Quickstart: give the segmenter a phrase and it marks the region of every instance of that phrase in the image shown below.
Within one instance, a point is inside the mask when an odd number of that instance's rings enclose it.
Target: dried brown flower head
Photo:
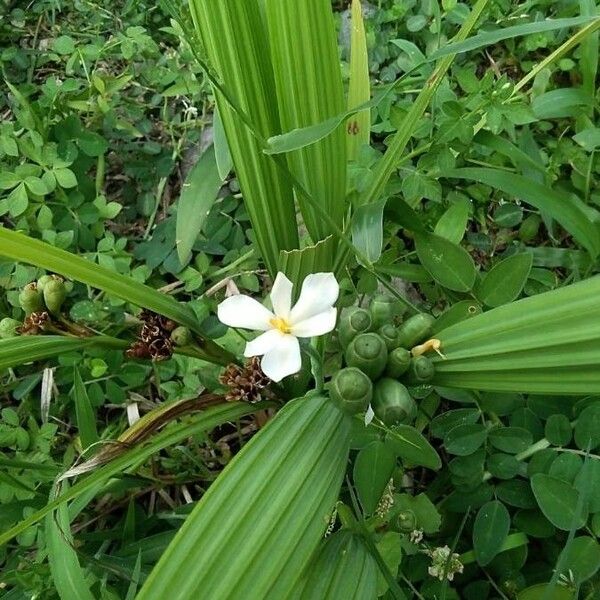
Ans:
[[[253,403],[257,402],[261,399],[265,389],[271,382],[271,381],[261,370],[259,357],[252,357],[243,367],[235,364],[230,364],[220,376],[219,381],[228,388],[226,396],[227,401],[243,401]]]
[[[144,309],[139,316],[142,324],[138,340],[132,344],[125,354],[130,358],[147,359],[149,358],[155,361],[159,361],[169,359],[173,353],[173,342],[171,339],[171,332],[177,327],[177,323],[163,316]]]
[[[24,321],[22,326],[19,328],[19,332],[23,335],[37,335],[46,328],[50,321],[50,317],[48,311],[40,311],[38,312],[34,312],[27,316]]]

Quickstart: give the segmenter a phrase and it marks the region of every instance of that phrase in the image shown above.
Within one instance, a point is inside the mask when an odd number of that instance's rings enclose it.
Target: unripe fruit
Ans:
[[[352,307],[343,314],[340,323],[338,330],[339,339],[342,347],[346,347],[356,335],[369,331],[372,327],[372,319],[369,311],[358,307]]]
[[[339,371],[333,376],[330,387],[330,397],[337,406],[346,412],[351,414],[355,414],[366,411],[367,408],[371,401],[373,393],[373,386],[371,381],[368,376],[359,369],[355,367],[347,367]]]
[[[419,313],[409,318],[401,325],[399,329],[400,345],[406,348],[410,349],[418,343],[423,341],[431,336],[433,323],[435,322],[435,318],[429,314]]]
[[[373,380],[377,379],[384,371],[387,361],[388,353],[386,345],[382,337],[374,333],[364,333],[358,335],[351,341],[346,350],[345,355],[347,365],[356,367]]]
[[[51,314],[56,315],[60,314],[61,307],[67,295],[67,291],[63,280],[55,277],[54,279],[45,283],[43,290],[43,297],[45,305]]]
[[[398,513],[395,520],[395,525],[398,530],[406,533],[411,532],[415,530],[417,526],[417,519],[415,513],[411,510],[405,510]]]
[[[190,331],[187,327],[181,326],[177,326],[171,333],[171,339],[176,346],[185,346],[189,345],[192,341],[192,337]]]
[[[0,338],[3,339],[13,338],[19,335],[18,329],[22,324],[18,321],[9,317],[7,317],[0,320]]]
[[[21,307],[27,315],[44,310],[44,303],[42,293],[38,289],[36,283],[30,283],[19,293],[19,303]]]
[[[410,383],[417,384],[427,383],[434,377],[435,369],[433,362],[428,358],[424,356],[419,356],[412,359],[411,362],[408,373],[408,379]]]
[[[386,324],[393,324],[394,318],[402,316],[404,308],[398,301],[385,295],[377,295],[370,302],[369,308],[373,322],[373,327],[377,329]]]
[[[371,404],[376,416],[388,426],[400,423],[407,423],[411,422],[416,418],[417,412],[417,405],[404,385],[394,379],[388,378],[383,378],[375,384],[373,395],[373,399]]]
[[[49,282],[54,280],[56,276],[46,274],[40,277],[37,282],[37,287],[40,292],[43,292],[45,285]]]
[[[412,357],[410,351],[404,348],[396,348],[391,352],[389,354],[385,372],[386,376],[397,379],[407,371],[410,365]]]
[[[398,328],[391,324],[385,324],[378,330],[378,334],[383,338],[386,345],[388,351],[392,351],[400,345],[400,338]]]

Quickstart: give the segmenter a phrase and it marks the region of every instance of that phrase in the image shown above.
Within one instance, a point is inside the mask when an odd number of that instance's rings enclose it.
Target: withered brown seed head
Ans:
[[[229,401],[244,401],[252,403],[258,402],[261,398],[261,392],[272,382],[262,371],[260,367],[260,359],[257,357],[253,357],[242,367],[235,364],[230,364],[221,375],[219,379],[221,384],[228,388],[225,398]]]
[[[43,331],[50,321],[50,317],[48,311],[41,311],[32,313],[26,317],[22,325],[19,329],[19,333],[23,335],[36,335]]]
[[[171,332],[176,328],[177,324],[173,321],[162,316],[147,310],[143,310],[140,315],[142,326],[139,335],[139,340],[133,343],[131,347],[126,351],[127,356],[132,358],[145,359],[149,358],[155,361],[165,360],[171,357],[173,352],[173,343],[170,336]]]

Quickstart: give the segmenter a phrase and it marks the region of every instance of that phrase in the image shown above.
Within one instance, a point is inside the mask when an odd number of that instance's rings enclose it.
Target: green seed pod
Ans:
[[[183,326],[177,326],[171,333],[171,339],[176,346],[185,346],[189,345],[192,341],[192,336],[189,329]]]
[[[373,322],[373,328],[378,329],[386,324],[393,324],[395,317],[401,317],[404,312],[404,308],[397,300],[385,295],[377,295],[370,302],[369,308]]]
[[[55,277],[53,280],[45,283],[43,291],[43,298],[46,306],[50,313],[54,315],[58,315],[65,300],[67,295],[67,291],[63,280]]]
[[[539,215],[535,214],[531,214],[525,219],[524,219],[519,228],[518,235],[519,239],[524,242],[528,242],[534,239],[538,234],[541,223],[541,219]]]
[[[389,426],[400,423],[406,423],[411,422],[416,418],[417,412],[417,405],[404,385],[394,379],[388,378],[384,378],[376,382],[373,393],[372,408],[378,418]]]
[[[56,277],[55,276],[46,274],[40,277],[37,282],[37,287],[39,291],[43,292],[44,288],[47,283],[56,279]]]
[[[408,376],[409,383],[418,384],[429,382],[433,377],[435,373],[435,368],[433,362],[428,358],[424,356],[419,356],[412,359],[409,367]]]
[[[385,368],[387,362],[388,352],[385,342],[381,336],[375,333],[363,333],[358,335],[351,341],[346,350],[345,355],[347,365],[353,367],[357,367],[373,380],[375,380],[381,375]]]
[[[435,318],[429,314],[421,313],[412,316],[408,319],[400,326],[399,331],[401,346],[410,349],[418,343],[427,339],[432,334],[432,328]]]
[[[347,311],[342,316],[338,330],[338,334],[341,345],[345,348],[356,335],[367,332],[372,328],[372,319],[369,311],[357,307],[353,307]]]
[[[367,408],[371,401],[373,393],[373,386],[371,381],[368,376],[359,369],[355,367],[347,367],[336,372],[332,379],[330,387],[330,396],[339,408],[351,414],[355,414],[366,411]]]
[[[11,318],[7,317],[0,320],[0,339],[6,339],[16,337],[19,335],[18,328],[23,324],[18,321]]]
[[[398,328],[391,324],[385,324],[378,330],[378,334],[383,338],[385,343],[388,350],[391,351],[398,347],[400,344],[400,338]]]
[[[391,352],[389,354],[385,372],[386,376],[397,379],[407,371],[410,365],[412,357],[410,351],[404,348],[396,348]]]
[[[406,533],[414,531],[417,527],[417,519],[415,513],[411,510],[404,510],[399,512],[395,519],[395,525],[398,530]]]
[[[27,315],[44,310],[44,303],[42,293],[38,289],[36,283],[30,283],[19,293],[19,303],[21,307]]]

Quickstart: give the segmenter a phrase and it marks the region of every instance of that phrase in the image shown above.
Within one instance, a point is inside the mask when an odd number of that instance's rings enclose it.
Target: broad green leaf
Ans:
[[[176,238],[177,251],[180,261],[184,264],[188,261],[194,244],[215,201],[222,182],[216,162],[215,147],[211,145],[202,155],[185,180],[177,205]]]
[[[342,529],[336,532],[324,543],[316,556],[306,569],[306,580],[298,597],[301,600],[367,600],[376,598],[377,593],[377,582],[379,570],[376,562],[359,536],[347,530]]]
[[[455,244],[459,244],[463,238],[468,221],[471,208],[470,202],[466,198],[462,198],[452,204],[440,218],[437,223],[434,230],[435,235],[442,237]]]
[[[538,162],[517,146],[503,137],[496,135],[491,132],[483,130],[478,133],[474,138],[474,142],[488,147],[505,156],[517,167],[526,167],[545,174],[546,170],[544,164]]]
[[[20,182],[10,193],[7,198],[7,205],[10,215],[14,217],[20,216],[27,208],[29,203],[27,191],[24,183]]]
[[[267,30],[259,0],[225,0],[216,3],[212,0],[190,0],[190,7],[194,25],[201,39],[204,50],[220,84],[214,87],[216,101],[239,183],[261,254],[271,275],[276,276],[279,253],[283,250],[290,250],[299,247],[293,193],[290,183],[271,158],[263,153],[267,138],[281,132]]]
[[[476,277],[475,265],[469,253],[460,246],[434,234],[415,233],[415,247],[420,261],[425,268],[440,285],[454,291],[467,292],[472,288]]]
[[[62,600],[95,600],[86,581],[85,574],[79,562],[76,550],[74,548],[68,507],[65,503],[60,505],[56,511],[48,514],[45,520],[45,531],[47,542],[47,548],[53,586]],[[53,494],[51,500],[55,497],[56,488],[53,488]]]
[[[351,28],[350,75],[348,91],[348,108],[352,109],[370,100],[370,78],[366,36],[361,4],[360,0],[352,0],[351,11]],[[356,160],[360,147],[370,143],[370,131],[371,121],[370,110],[368,109],[360,112],[348,119],[346,126],[347,154],[349,160]]]
[[[506,193],[531,205],[553,218],[559,223],[581,244],[589,251],[592,256],[597,256],[600,250],[600,240],[598,231],[581,207],[573,201],[572,197],[546,187],[536,182],[516,174],[507,175],[506,172],[488,168],[464,168],[445,172],[444,176],[477,181]]]
[[[477,298],[487,306],[494,307],[513,301],[519,296],[526,282],[532,267],[533,257],[530,253],[523,253],[514,255],[496,264],[489,272],[485,274],[481,282],[477,287],[476,292]]]
[[[579,492],[565,481],[542,473],[537,473],[531,479],[531,486],[539,507],[548,520],[557,528],[566,531],[583,527],[588,515],[580,512]]]
[[[0,226],[0,255],[19,262],[26,262],[102,290],[109,294],[165,316],[198,332],[200,327],[197,319],[191,309],[181,304],[171,297],[143,284],[84,258],[59,249],[48,244],[12,231]],[[202,350],[208,361],[226,364],[231,361],[231,356],[215,343],[206,339],[202,344]]]
[[[79,369],[74,369],[73,389],[72,391],[75,404],[77,425],[82,447],[86,449],[99,440],[96,425],[96,415],[91,405],[90,400],[80,374]]]
[[[581,113],[581,108],[591,106],[593,102],[593,97],[580,88],[562,88],[551,90],[536,97],[532,102],[532,109],[535,116],[539,119],[550,119],[570,117],[575,117]]]
[[[549,394],[583,395],[600,393],[600,307],[596,299],[600,293],[600,278],[594,278],[498,307],[436,333],[442,344],[441,348],[444,358],[432,356],[436,369],[434,385],[494,391],[510,391]]]
[[[567,574],[572,573],[574,577],[575,582],[580,583],[589,579],[600,569],[600,546],[596,540],[588,536],[581,536],[573,539],[564,549],[559,559],[560,568],[562,573]]]
[[[436,470],[441,467],[441,459],[436,451],[422,434],[418,432],[415,428],[408,425],[397,425],[388,431],[386,440],[398,457],[406,461],[410,464],[423,466],[427,468]]]
[[[373,514],[391,477],[396,465],[396,456],[388,444],[381,441],[375,441],[360,450],[356,458],[353,471],[353,478],[359,499],[364,511],[368,514]]]
[[[474,552],[478,563],[482,566],[488,565],[501,550],[506,539],[510,528],[510,516],[505,506],[496,499],[487,503],[480,508],[475,519],[472,536]]]
[[[587,24],[595,18],[583,16],[581,17],[554,19],[547,19],[530,23],[503,28],[494,31],[486,32],[482,32],[463,41],[449,44],[435,51],[430,58],[437,58],[451,54],[461,53],[495,44],[500,41],[516,37],[557,30]]]
[[[337,44],[337,37],[331,2],[327,0],[312,0],[306,3],[293,0],[265,0],[264,4],[269,37],[268,42],[273,69],[281,127],[285,131],[317,124],[341,113],[346,107]],[[287,154],[286,158],[290,170],[317,203],[318,202],[338,226],[342,227],[347,208],[346,197],[346,136],[342,129],[338,128],[318,142]],[[331,227],[302,195],[297,193],[296,198],[312,240],[316,242],[334,233]]]
[[[176,588],[179,600],[194,600],[210,589],[211,600],[240,598],[246,600],[288,597],[299,581],[324,532],[339,492],[347,461],[350,425],[349,420],[325,397],[300,398],[289,404],[235,456],[194,509],[151,573],[138,596],[138,600],[164,599]]]
[[[421,493],[416,495],[406,494],[398,494],[395,496],[394,509],[400,511],[409,510],[413,512],[417,520],[417,524],[415,529],[421,529],[427,534],[432,534],[439,531],[441,524],[441,516],[436,507],[425,493]]]
[[[590,152],[600,147],[600,128],[593,127],[585,129],[573,136],[573,140],[579,144],[585,149]]]
[[[482,308],[476,301],[470,300],[464,300],[454,304],[437,318],[433,326],[433,332],[434,334],[453,325],[482,313]]]
[[[75,175],[71,169],[67,168],[56,168],[52,172],[58,183],[62,188],[72,188],[77,186],[77,179]]]
[[[575,594],[572,590],[557,584],[536,584],[538,585],[531,586],[519,592],[517,596],[517,600],[575,600]]]
[[[574,437],[577,447],[583,450],[592,452],[600,446],[600,404],[596,403],[585,408],[580,414],[575,425],[574,432]]]
[[[458,425],[450,430],[444,438],[444,446],[449,453],[461,456],[466,456],[471,454],[483,445],[487,438],[488,432],[485,426],[476,422],[475,424],[466,424]]]
[[[386,201],[384,200],[371,204],[359,206],[354,212],[352,219],[352,242],[372,264],[377,262],[381,255],[383,244],[383,213]]]
[[[121,474],[131,467],[143,462],[163,449],[180,443],[185,440],[210,430],[225,423],[236,420],[251,413],[271,407],[270,403],[260,403],[252,405],[241,403],[225,403],[208,409],[192,417],[188,421],[174,425],[166,430],[157,434],[152,438],[127,448],[124,452],[109,463],[96,470],[31,515],[9,529],[0,533],[0,546],[6,543],[45,517],[64,503],[79,497],[83,494],[98,488],[112,478]]]

